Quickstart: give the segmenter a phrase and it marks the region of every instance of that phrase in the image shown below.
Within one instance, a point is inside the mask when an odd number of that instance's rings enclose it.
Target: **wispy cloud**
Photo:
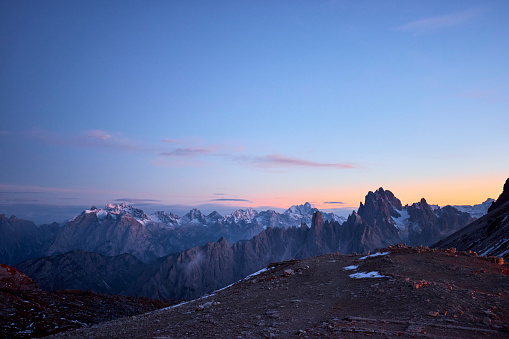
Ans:
[[[208,200],[211,201],[220,202],[220,201],[237,202],[245,202],[252,203],[252,201],[246,199],[234,198],[219,198],[215,199]]]
[[[332,201],[334,202],[323,202],[323,204],[332,204],[343,205],[346,203],[342,202],[336,202]]]
[[[184,140],[164,139],[160,142],[151,144],[124,137],[120,134],[99,129],[90,130],[75,134],[67,134],[51,132],[39,129],[23,132],[21,135],[27,138],[48,144],[69,147],[80,147],[106,149],[117,151],[148,153],[158,157],[151,160],[152,165],[170,167],[195,167],[208,166],[214,163],[214,159],[223,159],[224,163],[229,162],[239,164],[247,167],[278,171],[285,168],[316,168],[347,169],[358,168],[356,164],[345,162],[326,163],[292,157],[277,153],[259,156],[249,154],[239,143],[208,144],[202,140],[194,138]],[[183,147],[174,147],[178,144]]]
[[[87,193],[102,194],[123,194],[122,191],[115,192],[102,190],[92,189],[65,188],[56,187],[36,186],[11,185],[10,184],[0,184],[0,193],[17,194],[31,194],[54,193],[72,193],[83,194]]]
[[[161,202],[161,200],[149,199],[128,198],[127,198],[121,198],[113,200],[116,202],[120,202],[135,203],[139,203],[137,204],[144,203],[150,203]]]
[[[209,154],[216,152],[218,150],[213,146],[211,146],[207,148],[189,147],[185,148],[178,148],[174,150],[167,152],[161,152],[160,155],[167,156],[182,156],[186,157],[193,156]]]
[[[418,20],[407,23],[401,26],[396,27],[395,30],[406,32],[412,32],[418,34],[442,28],[461,24],[479,15],[482,11],[476,8],[472,8],[467,10],[447,15],[441,16],[437,16]]]
[[[13,133],[10,131],[0,130],[0,135],[10,135]]]
[[[30,199],[20,198],[18,199],[7,199],[4,201],[9,202],[27,203],[33,202],[31,203],[39,202],[42,200],[34,199]]]
[[[104,141],[109,139],[112,137],[108,132],[101,130],[92,130],[87,132],[87,136],[91,138],[100,140]]]
[[[154,147],[122,137],[119,133],[112,133],[102,130],[91,130],[76,134],[63,134],[39,129],[22,132],[22,135],[27,138],[48,144],[61,146],[95,148],[106,148],[125,151],[153,151]]]
[[[236,160],[250,165],[256,167],[262,168],[271,169],[286,167],[296,167],[319,168],[351,169],[357,167],[357,165],[350,163],[327,163],[311,161],[297,158],[289,157],[284,155],[278,154],[271,154],[266,156],[256,157],[240,157],[236,158]]]
[[[176,139],[165,138],[161,140],[163,141],[161,142],[166,143],[171,143],[173,144],[180,143],[180,141]]]

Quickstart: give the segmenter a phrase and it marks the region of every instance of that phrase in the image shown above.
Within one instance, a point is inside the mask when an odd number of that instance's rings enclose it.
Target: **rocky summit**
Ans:
[[[491,260],[453,249],[437,250],[419,246],[411,249],[400,244],[369,255],[350,255],[328,254],[307,259],[272,263],[262,270],[210,295],[151,313],[117,320],[60,334],[56,338],[199,338],[210,337],[233,338],[295,337],[314,338],[357,338],[361,337],[388,338],[396,337],[459,338],[480,338],[509,337],[509,267],[501,261]]]

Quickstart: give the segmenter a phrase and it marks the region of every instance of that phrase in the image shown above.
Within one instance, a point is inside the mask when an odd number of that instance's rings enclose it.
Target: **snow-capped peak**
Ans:
[[[227,223],[236,223],[240,221],[242,221],[246,223],[250,223],[251,222],[255,219],[258,214],[258,212],[252,208],[248,208],[245,210],[239,209],[228,215],[224,216],[224,221]]]
[[[285,210],[285,214],[304,215],[312,215],[317,209],[312,206],[309,202],[304,203],[306,204],[300,205],[294,205],[290,207],[286,212]]]
[[[489,198],[487,200],[480,204],[469,206],[471,205],[452,205],[461,212],[465,212],[470,214],[471,216],[475,218],[479,218],[486,214],[491,204],[496,200]]]
[[[180,223],[179,217],[176,215],[172,213],[167,213],[163,211],[158,211],[156,212],[151,214],[150,217],[153,222],[157,223],[161,223],[170,226],[178,226]]]
[[[182,223],[206,223],[206,219],[204,214],[199,210],[195,208],[194,208],[182,218]]]
[[[117,205],[113,204],[107,204],[104,209],[98,208],[92,205],[91,209],[83,211],[81,214],[88,214],[92,213],[96,215],[99,220],[103,220],[109,215],[115,218],[124,216],[124,215],[128,214],[135,219],[144,225],[152,220],[143,210],[134,207],[126,203],[122,203]],[[69,220],[72,221],[76,219],[76,217]]]

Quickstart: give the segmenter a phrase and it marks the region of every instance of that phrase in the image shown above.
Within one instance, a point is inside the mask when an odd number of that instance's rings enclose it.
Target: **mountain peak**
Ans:
[[[312,206],[309,202],[306,202],[302,205],[294,205],[290,207],[286,212],[285,210],[285,214],[289,214],[306,215],[312,215],[317,209]]]
[[[192,222],[193,223],[205,223],[206,221],[205,215],[199,210],[196,208],[194,208],[190,210],[190,212],[185,215],[182,219],[183,222],[186,223]]]

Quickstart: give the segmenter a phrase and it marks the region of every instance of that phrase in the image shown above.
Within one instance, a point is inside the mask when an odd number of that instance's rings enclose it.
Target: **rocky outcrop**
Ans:
[[[11,292],[34,291],[40,291],[40,289],[34,281],[28,276],[17,269],[8,265],[0,264],[0,290],[5,291]]]

